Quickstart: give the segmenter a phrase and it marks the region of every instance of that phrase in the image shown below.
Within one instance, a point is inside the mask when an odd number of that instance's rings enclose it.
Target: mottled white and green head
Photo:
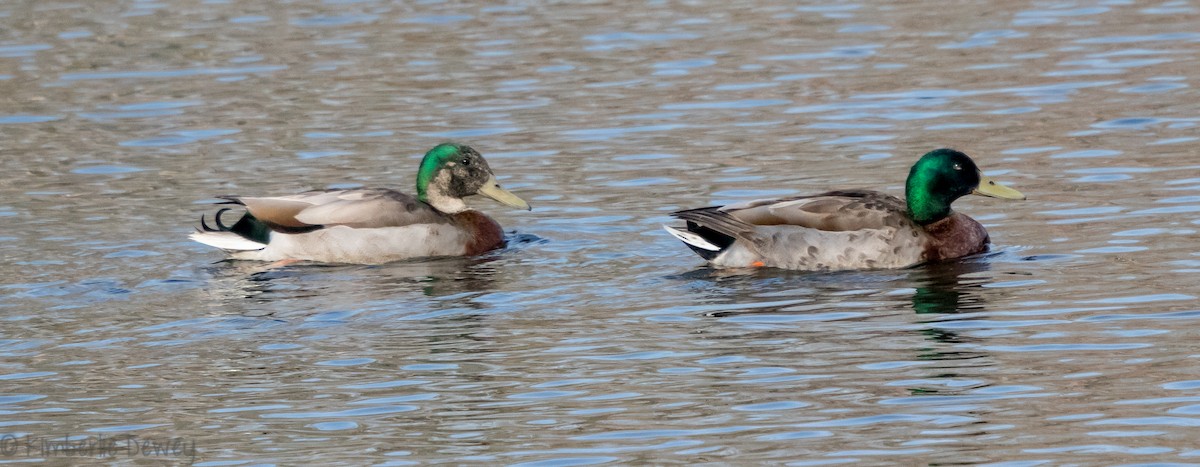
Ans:
[[[510,192],[501,188],[488,164],[478,152],[468,146],[451,143],[443,143],[433,148],[426,153],[421,163],[417,177],[417,193],[420,200],[445,213],[456,213],[469,209],[462,199],[468,196],[480,194],[510,206],[527,210],[531,209],[528,203]]]
[[[911,168],[906,184],[906,200],[909,213],[914,220],[923,225],[932,223],[945,218],[951,214],[951,203],[961,197],[970,194],[1007,199],[1025,199],[1024,195],[1018,191],[1000,184],[983,175],[971,158],[962,152],[951,149],[937,149],[926,154]]]

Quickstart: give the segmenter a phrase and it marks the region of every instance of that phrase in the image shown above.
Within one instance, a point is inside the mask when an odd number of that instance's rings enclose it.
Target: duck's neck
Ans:
[[[910,176],[906,185],[906,201],[909,214],[913,220],[922,225],[927,225],[946,218],[952,213],[950,205],[952,201],[946,197],[933,193],[920,177]]]
[[[428,204],[437,210],[444,213],[451,214],[456,214],[470,209],[465,203],[462,198],[448,194],[445,188],[449,185],[450,172],[446,171],[442,171],[432,180],[418,180],[418,199]]]
[[[431,190],[427,192],[422,200],[437,210],[447,214],[456,214],[466,211],[470,209],[461,198],[447,195],[438,190]]]

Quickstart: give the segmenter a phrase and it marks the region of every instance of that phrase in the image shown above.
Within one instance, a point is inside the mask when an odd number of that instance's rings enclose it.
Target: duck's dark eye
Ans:
[[[460,163],[465,166],[469,166],[470,164],[470,160],[469,158],[465,158],[461,160]]]
[[[961,171],[962,169],[962,168],[961,164],[957,163],[956,162],[953,166],[953,169],[957,171]]]

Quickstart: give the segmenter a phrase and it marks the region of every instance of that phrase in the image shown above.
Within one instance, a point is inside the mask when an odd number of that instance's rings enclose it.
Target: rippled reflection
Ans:
[[[989,264],[985,258],[970,258],[956,262],[932,264],[921,267],[913,273],[913,279],[917,284],[912,299],[912,309],[919,314],[944,314],[977,312],[986,309],[985,289],[981,286],[989,281]]]

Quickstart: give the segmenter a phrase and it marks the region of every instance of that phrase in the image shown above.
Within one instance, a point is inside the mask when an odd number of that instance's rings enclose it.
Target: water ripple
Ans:
[[[160,79],[194,76],[217,75],[263,74],[288,69],[282,65],[263,65],[259,66],[237,67],[195,68],[168,70],[124,71],[74,73],[62,74],[59,79],[66,81],[125,79]]]
[[[0,435],[197,439],[199,465],[336,463],[394,465],[457,463],[497,465],[684,464],[931,464],[1013,465],[1185,461],[1200,454],[1192,442],[1200,408],[1193,323],[1199,318],[1200,165],[1193,154],[1200,118],[1195,105],[1196,2],[1046,2],[1000,6],[945,2],[640,2],[512,2],[470,6],[436,1],[296,0],[274,10],[250,2],[149,0],[107,6],[69,0],[0,8],[5,182],[0,183],[4,280],[0,285]],[[942,145],[972,153],[981,169],[1030,195],[1023,203],[965,197],[954,208],[984,223],[995,245],[986,255],[904,269],[835,273],[714,269],[659,228],[673,210],[862,186],[902,195],[905,175],[920,153]],[[218,194],[266,196],[316,189],[379,186],[411,190],[422,151],[448,139],[481,149],[507,188],[534,203],[534,211],[513,211],[481,197],[467,202],[504,225],[510,247],[480,256],[376,265],[263,264],[235,260],[186,238]]]

